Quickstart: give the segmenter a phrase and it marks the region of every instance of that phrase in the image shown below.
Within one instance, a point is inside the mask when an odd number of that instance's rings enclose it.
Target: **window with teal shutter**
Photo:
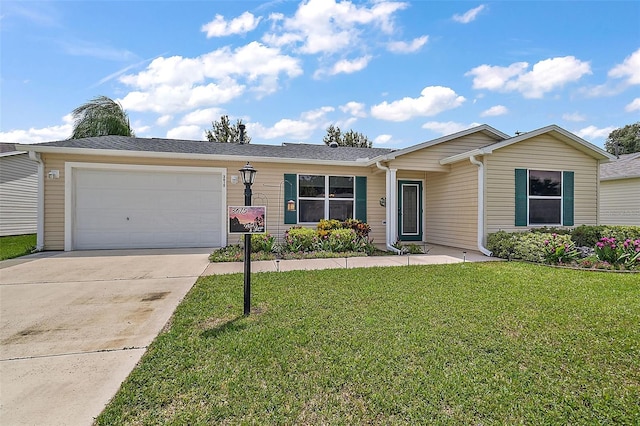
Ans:
[[[359,175],[356,179],[356,211],[355,218],[363,222],[367,222],[367,178]]]
[[[574,226],[574,172],[570,171],[564,171],[563,174],[562,190],[563,210],[563,226]]]
[[[292,174],[284,174],[284,209],[285,215],[284,224],[313,223],[318,222],[323,219],[336,219],[341,221],[350,218],[355,218],[366,223],[367,215],[367,178],[363,176],[339,176]],[[288,211],[288,202],[293,200],[296,206],[296,211]]]
[[[526,169],[515,169],[515,226],[527,226],[528,222],[527,215],[528,208],[527,207],[528,202],[527,191],[528,175]]]
[[[297,174],[284,174],[284,224],[297,224],[297,209],[292,211],[288,211],[288,203],[290,200],[294,201],[295,205],[298,206],[297,197]]]

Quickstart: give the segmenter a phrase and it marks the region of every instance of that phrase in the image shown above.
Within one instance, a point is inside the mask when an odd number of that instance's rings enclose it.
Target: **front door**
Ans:
[[[422,181],[416,181],[400,180],[398,183],[398,233],[400,241],[422,241]]]

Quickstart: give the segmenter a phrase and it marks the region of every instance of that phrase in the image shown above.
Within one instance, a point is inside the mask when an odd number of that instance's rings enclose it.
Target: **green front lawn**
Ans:
[[[0,260],[2,260],[14,258],[29,254],[34,250],[37,242],[36,239],[36,234],[29,234],[25,235],[0,237]]]
[[[524,263],[491,262],[485,263],[254,274],[252,278],[254,314],[242,318],[242,274],[201,278],[176,311],[169,328],[156,339],[140,363],[96,422],[100,424],[527,424],[640,424],[640,281],[637,274],[617,274],[558,269]]]

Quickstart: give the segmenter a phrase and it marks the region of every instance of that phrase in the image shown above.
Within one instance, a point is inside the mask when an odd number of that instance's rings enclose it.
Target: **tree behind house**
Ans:
[[[610,133],[605,143],[605,147],[606,151],[614,155],[635,153],[636,152],[640,152],[640,122],[636,122],[636,123],[624,126],[624,127],[614,130]]]
[[[97,96],[88,102],[78,107],[72,111],[74,126],[70,139],[75,139],[109,135],[136,136],[131,128],[128,116],[120,104],[106,96]]]
[[[338,126],[331,125],[327,128],[327,132],[322,141],[327,145],[331,145],[332,141],[338,144],[338,146],[372,148],[372,142],[364,134],[350,130],[343,134],[341,130]]]
[[[212,142],[227,143],[240,143],[240,126],[243,122],[239,118],[235,124],[231,124],[228,115],[222,115],[220,121],[212,121],[212,130],[205,130],[208,141]],[[244,141],[245,145],[251,142],[251,138],[246,134],[245,130]]]

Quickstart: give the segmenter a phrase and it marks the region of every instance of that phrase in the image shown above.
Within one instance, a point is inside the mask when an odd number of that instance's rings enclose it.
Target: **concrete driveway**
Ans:
[[[162,329],[179,303],[208,265],[209,249],[91,251],[63,253],[43,253],[11,261],[0,262],[0,425],[90,425],[140,359],[147,347]]]

